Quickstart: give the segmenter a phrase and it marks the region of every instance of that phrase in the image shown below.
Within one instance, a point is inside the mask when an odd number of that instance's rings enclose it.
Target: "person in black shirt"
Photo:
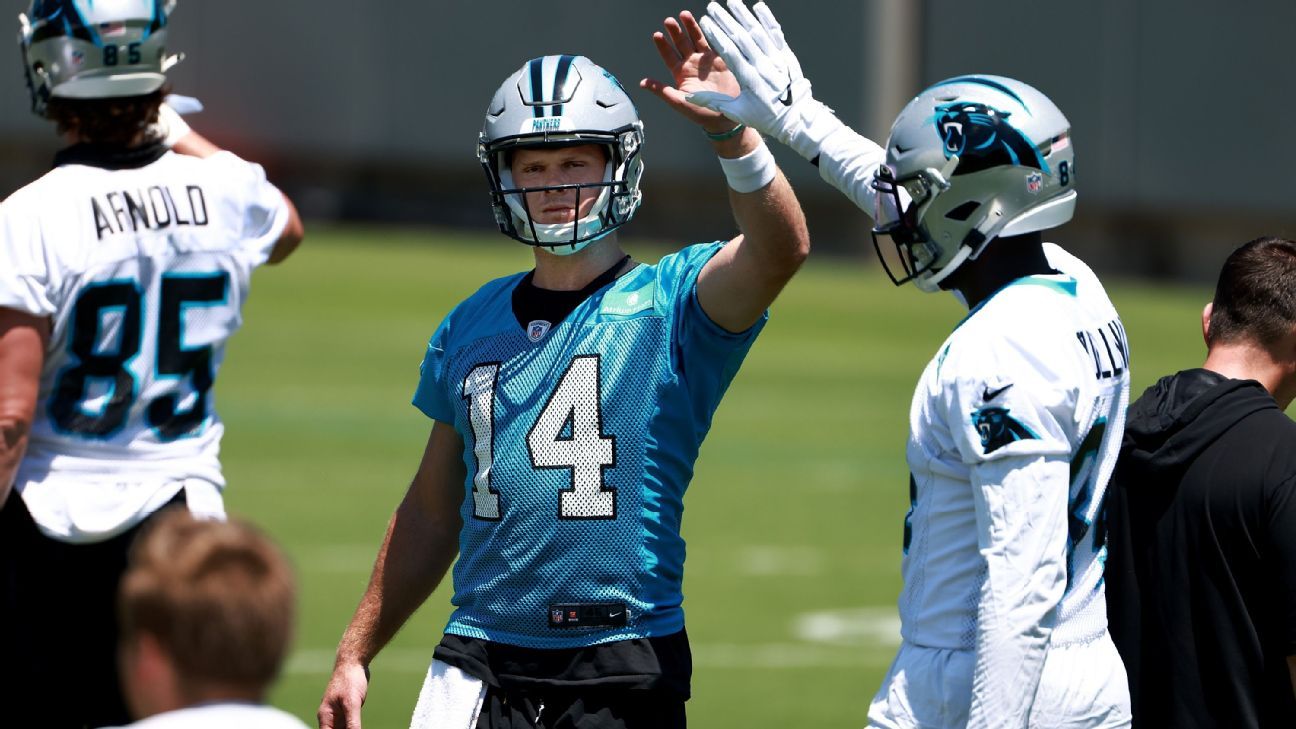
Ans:
[[[1106,575],[1111,633],[1128,669],[1135,727],[1290,727],[1296,724],[1296,424],[1282,412],[1296,396],[1296,242],[1264,237],[1241,246],[1224,263],[1213,301],[1203,311],[1203,334],[1209,351],[1204,366],[1161,378],[1130,407],[1123,447],[1111,484],[1109,556]]]

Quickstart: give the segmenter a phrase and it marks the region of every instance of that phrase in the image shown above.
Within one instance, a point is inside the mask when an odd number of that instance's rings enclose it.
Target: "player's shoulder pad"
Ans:
[[[663,301],[672,301],[694,286],[701,270],[725,244],[725,240],[688,245],[678,251],[668,254],[649,267],[656,282],[656,296]]]
[[[952,363],[946,362],[941,384],[951,427],[963,458],[968,462],[979,462],[1009,455],[1070,453],[1066,422],[1076,406],[1078,390],[1064,373],[1054,372],[1046,358],[1035,357],[1002,341],[1000,350],[981,349]]]
[[[659,266],[641,264],[623,275],[603,294],[598,313],[603,316],[624,317],[639,315],[650,310],[658,314],[664,313],[665,304],[660,294],[663,287],[658,286]]]
[[[0,203],[0,215],[14,216],[31,213],[43,209],[40,203],[51,195],[50,187],[57,191],[64,187],[69,172],[66,168],[58,167],[48,171],[14,191]]]

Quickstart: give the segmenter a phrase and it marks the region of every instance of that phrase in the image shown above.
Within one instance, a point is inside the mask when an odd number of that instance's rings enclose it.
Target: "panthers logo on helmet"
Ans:
[[[1021,440],[1038,439],[1038,436],[1023,423],[1009,415],[1009,409],[1002,407],[984,407],[972,413],[972,421],[979,433],[982,445],[987,455],[1013,442]]]
[[[126,18],[96,24],[88,22],[76,0],[34,0],[31,7],[30,20],[38,29],[31,42],[38,42],[47,38],[65,36],[79,39],[99,45],[104,37],[123,34],[127,26]],[[168,8],[164,0],[143,0],[132,5],[125,5],[120,9],[143,29],[144,38],[166,26]],[[93,2],[83,3],[88,11],[93,10]]]
[[[1032,142],[1009,122],[1010,113],[980,103],[966,102],[955,102],[936,106],[935,126],[943,141],[946,160],[957,154],[961,161],[953,174],[966,174],[1001,165],[1017,165],[1031,167],[1047,172],[1049,167]]]

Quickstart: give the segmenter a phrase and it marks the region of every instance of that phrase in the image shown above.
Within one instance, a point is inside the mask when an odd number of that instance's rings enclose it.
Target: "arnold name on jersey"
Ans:
[[[1122,323],[1116,319],[1097,329],[1076,332],[1076,336],[1083,348],[1093,359],[1095,379],[1108,379],[1118,377],[1129,368],[1129,353],[1126,334]]]
[[[104,236],[144,230],[158,230],[173,226],[208,225],[208,211],[205,194],[199,185],[185,185],[183,194],[174,193],[170,187],[165,185],[156,185],[135,192],[125,191],[115,191],[90,198],[97,239],[102,241]]]

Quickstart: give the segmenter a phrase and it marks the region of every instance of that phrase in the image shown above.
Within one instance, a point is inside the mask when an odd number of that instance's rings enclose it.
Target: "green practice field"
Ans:
[[[696,670],[689,722],[696,727],[859,727],[898,642],[897,596],[907,484],[903,455],[911,390],[923,367],[963,313],[954,298],[895,288],[866,260],[863,245],[858,260],[813,259],[774,305],[770,321],[718,412],[689,491],[684,529],[689,547],[685,596]],[[430,423],[409,404],[428,337],[449,308],[491,278],[530,267],[530,249],[497,236],[317,228],[290,262],[257,274],[243,329],[232,341],[217,389],[217,405],[227,426],[224,450],[230,511],[260,523],[286,546],[300,575],[301,605],[297,645],[272,700],[312,724],[337,641],[360,596],[386,523],[418,462]],[[1161,374],[1201,363],[1198,314],[1210,291],[1113,281],[1109,290],[1124,319],[1132,347],[1135,396]],[[449,585],[441,587],[374,664],[365,727],[405,727],[448,611]],[[640,260],[657,260],[661,249],[628,245]]]

